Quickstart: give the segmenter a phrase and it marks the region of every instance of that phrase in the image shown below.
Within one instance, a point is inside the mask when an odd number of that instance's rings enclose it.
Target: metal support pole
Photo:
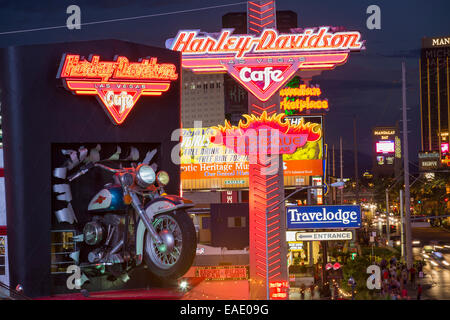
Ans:
[[[340,137],[340,180],[342,183],[343,179],[343,158],[342,141],[342,137]],[[343,203],[343,189],[340,189],[340,201],[342,205]]]
[[[405,62],[402,62],[402,92],[403,126],[403,133],[404,169],[405,196],[405,217],[406,249],[406,260],[408,269],[412,267],[413,263],[412,248],[411,230],[410,199],[409,165],[408,144],[407,108],[406,110],[406,90],[405,67]]]
[[[403,189],[400,189],[400,200],[399,198],[400,204],[400,214],[401,218],[400,222],[401,232],[401,256],[405,261],[404,237],[404,226],[403,209],[404,211],[403,204],[403,200],[404,202],[403,195]]]
[[[390,229],[389,216],[390,218],[389,211],[389,193],[388,195],[389,189],[386,189],[386,228],[387,238],[388,244],[389,246],[390,236]]]
[[[359,199],[359,186],[358,167],[358,158],[357,154],[358,152],[357,148],[356,131],[356,115],[353,119],[354,135],[354,162],[355,178],[356,188],[355,193],[356,199],[356,203],[358,206],[360,202]]]
[[[313,264],[313,254],[312,249],[313,251],[313,246],[312,241],[309,241],[308,244],[308,254],[309,266],[312,266]],[[311,205],[311,195],[312,189],[307,189],[307,205]]]

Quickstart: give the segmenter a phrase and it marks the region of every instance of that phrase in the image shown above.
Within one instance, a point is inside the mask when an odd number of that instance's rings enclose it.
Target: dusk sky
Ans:
[[[393,125],[401,119],[401,61],[405,60],[407,68],[407,104],[409,108],[410,150],[411,161],[416,162],[420,144],[419,83],[419,58],[422,36],[450,36],[449,18],[450,0],[416,0],[404,1],[380,0],[340,1],[324,0],[312,1],[276,0],[277,10],[291,10],[298,13],[298,27],[343,26],[350,30],[360,30],[367,50],[357,53],[352,53],[347,63],[331,71],[323,72],[321,76],[314,78],[314,82],[319,83],[330,103],[330,110],[326,119],[326,143],[338,147],[340,135],[344,140],[344,149],[353,149],[353,115],[358,118],[358,149],[369,156],[372,152],[371,137],[371,127]],[[224,13],[246,11],[246,3],[234,0],[195,1],[175,0],[140,1],[112,0],[80,1],[5,1],[1,0],[0,5],[0,47],[33,44],[101,39],[120,39],[155,46],[164,47],[166,39],[174,37],[179,29],[199,29],[210,32],[221,30],[221,18]],[[67,17],[66,8],[73,3],[81,7],[81,24],[99,21],[195,9],[204,7],[237,4],[220,8],[99,24],[82,25],[81,30],[68,30],[65,26]],[[368,30],[366,26],[366,8],[374,3],[381,8],[381,30]],[[7,32],[55,26],[62,26],[55,29],[14,33]]]

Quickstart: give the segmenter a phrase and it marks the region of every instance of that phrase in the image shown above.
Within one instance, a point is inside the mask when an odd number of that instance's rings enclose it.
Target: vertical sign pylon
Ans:
[[[273,281],[287,281],[286,244],[285,236],[286,224],[284,203],[281,201],[284,197],[283,164],[282,155],[259,155],[249,164],[249,224],[250,284],[250,299],[269,299],[269,283]],[[264,28],[276,28],[276,17],[275,2],[267,0],[248,1],[247,12],[247,30],[249,34],[259,35]],[[249,114],[260,116],[265,110],[269,116],[280,112],[280,103],[279,93],[274,94],[269,100],[262,102],[249,91],[248,106]]]

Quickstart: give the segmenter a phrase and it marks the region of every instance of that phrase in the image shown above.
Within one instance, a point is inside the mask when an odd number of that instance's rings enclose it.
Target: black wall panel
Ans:
[[[171,152],[177,141],[171,141],[171,133],[180,126],[180,82],[181,78],[180,61],[180,53],[164,49],[115,40],[92,41],[15,47],[0,50],[0,79],[7,211],[11,286],[15,286],[19,283],[23,285],[25,293],[30,296],[44,296],[50,294],[50,232],[53,213],[51,209],[52,186],[51,181],[51,146],[55,143],[148,143],[160,146],[159,162],[171,177],[171,182],[166,191],[170,193],[179,194],[179,166],[171,162]],[[87,57],[91,54],[99,54],[102,60],[112,61],[116,55],[126,56],[131,63],[147,56],[158,57],[158,63],[172,63],[176,65],[179,76],[178,80],[172,82],[169,90],[160,96],[141,96],[122,125],[117,126],[112,123],[102,107],[94,96],[77,96],[63,88],[61,80],[56,78],[61,59],[64,53],[78,54]]]

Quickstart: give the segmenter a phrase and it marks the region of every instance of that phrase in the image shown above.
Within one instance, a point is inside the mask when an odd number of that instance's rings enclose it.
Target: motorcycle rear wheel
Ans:
[[[147,231],[144,239],[144,259],[152,278],[164,282],[177,279],[185,274],[191,266],[195,257],[196,251],[196,232],[192,220],[184,210],[167,213],[163,213],[155,217],[154,227],[159,234],[167,239],[169,243],[174,243],[168,247],[167,251],[161,251],[150,236]]]

